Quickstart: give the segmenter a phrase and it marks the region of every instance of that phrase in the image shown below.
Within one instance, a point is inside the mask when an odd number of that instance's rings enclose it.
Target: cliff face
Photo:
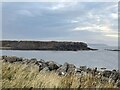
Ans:
[[[3,49],[8,48],[12,50],[57,50],[70,51],[85,50],[92,50],[92,49],[88,47],[86,43],[80,42],[64,42],[50,41],[0,41],[1,44],[2,42],[2,47],[3,47],[5,48]]]

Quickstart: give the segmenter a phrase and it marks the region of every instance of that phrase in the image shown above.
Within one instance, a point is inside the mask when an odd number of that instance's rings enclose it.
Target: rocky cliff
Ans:
[[[2,49],[18,50],[57,50],[70,51],[85,50],[94,50],[96,49],[92,49],[88,47],[86,43],[80,42],[64,42],[50,41],[0,41],[1,44],[2,42]]]

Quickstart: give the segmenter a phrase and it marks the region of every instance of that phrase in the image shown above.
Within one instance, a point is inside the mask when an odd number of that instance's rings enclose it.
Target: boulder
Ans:
[[[36,58],[32,58],[29,60],[37,61],[37,59]]]
[[[64,76],[67,72],[69,65],[68,63],[64,63],[61,67],[57,69],[58,75],[63,75],[64,73]]]
[[[87,69],[87,67],[85,66],[80,66],[81,71],[86,71]]]
[[[39,71],[40,71],[45,68],[47,68],[45,67],[50,68],[48,66],[48,63],[46,62],[42,59],[39,61],[37,61],[37,65],[39,66]],[[49,70],[50,70],[51,69],[49,69]]]
[[[46,62],[42,59],[41,59],[37,62],[41,63],[45,63]]]
[[[104,71],[103,71],[102,75],[105,77],[109,78],[112,73],[112,71],[106,70]]]
[[[28,59],[23,59],[22,63],[25,64],[29,64],[30,62],[30,60]]]
[[[37,66],[42,66],[43,62],[45,65],[45,61],[42,59],[38,61],[35,63]]]
[[[47,65],[50,70],[50,71],[55,70],[56,70],[60,67],[53,61],[49,61],[45,63],[47,64]]]
[[[75,65],[71,64],[68,64],[68,68],[67,73],[74,73],[76,68]]]
[[[40,71],[46,67],[48,67],[46,63],[39,63],[39,71]]]
[[[36,58],[32,58],[31,60],[30,58],[30,63],[37,64],[38,62]]]
[[[6,58],[8,56],[3,55],[5,56],[2,56],[2,60]]]
[[[92,73],[92,69],[91,68],[87,68],[86,71],[88,73]]]
[[[48,67],[46,67],[44,68],[39,72],[49,72],[50,71]]]
[[[97,67],[95,67],[92,71],[92,75],[94,76],[98,74]]]
[[[59,69],[59,70],[63,70],[63,71],[67,72],[69,65],[68,63],[64,63]]]
[[[65,62],[62,66],[57,69],[58,74],[61,75],[65,75],[66,73],[70,74],[71,73],[75,73],[75,69],[76,69],[75,65],[66,63]]]
[[[10,56],[12,57],[8,56],[3,56],[5,57],[1,57],[3,58],[5,62],[10,62],[11,63],[19,61],[23,61],[23,59],[21,58],[19,58],[15,56]]]
[[[80,68],[75,68],[75,72],[77,73],[81,73],[81,72]]]
[[[120,80],[120,73],[116,71],[112,71],[111,76],[110,74],[110,78],[116,82],[118,80]]]

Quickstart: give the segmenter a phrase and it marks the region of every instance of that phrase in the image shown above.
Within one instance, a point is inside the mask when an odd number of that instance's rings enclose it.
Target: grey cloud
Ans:
[[[74,3],[76,4],[68,3],[61,3],[61,7],[59,3],[45,3],[40,2],[42,3],[3,3],[3,39],[29,39],[27,38],[36,39],[41,39],[39,38],[48,39],[59,39],[76,40],[91,41],[92,38],[95,41],[100,40],[100,36],[101,38],[103,34],[99,32],[82,31],[80,32],[72,32],[73,29],[77,27],[85,27],[95,25],[105,25],[109,26],[114,32],[117,28],[116,19],[113,19],[111,16],[112,13],[117,13],[116,9],[110,8],[111,7],[115,5],[117,3],[92,3],[94,2],[88,3]],[[56,9],[52,9],[50,8],[57,7],[58,5],[58,8]],[[105,40],[103,37],[103,41]],[[114,23],[113,25],[111,24]]]

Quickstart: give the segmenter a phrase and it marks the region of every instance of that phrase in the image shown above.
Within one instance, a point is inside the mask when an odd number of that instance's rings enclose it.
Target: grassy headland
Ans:
[[[4,41],[0,41],[1,45],[2,45],[0,49],[7,50],[49,50],[64,51],[70,51],[85,50],[96,50],[98,49],[93,49],[89,47],[88,46],[86,43],[82,42],[69,42],[65,41],[67,42],[53,41],[16,41],[4,40],[6,41],[2,40]]]

